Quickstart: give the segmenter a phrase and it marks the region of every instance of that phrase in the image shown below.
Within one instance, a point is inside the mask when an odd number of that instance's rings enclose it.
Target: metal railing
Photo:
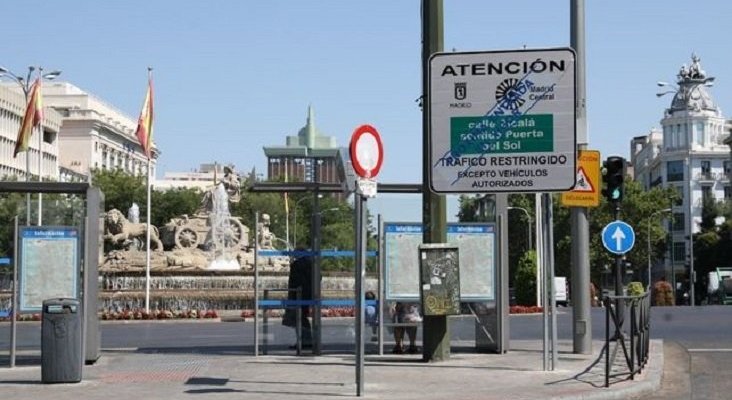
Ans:
[[[604,297],[603,302],[606,310],[605,351],[605,387],[609,387],[611,377],[619,377],[628,375],[626,379],[633,380],[636,374],[641,372],[648,362],[650,342],[650,291],[637,296],[617,296],[609,295]],[[616,342],[622,350],[628,370],[611,373],[610,342]],[[625,319],[628,314],[630,323],[627,332],[623,329]],[[611,337],[610,332],[611,320],[615,329],[615,334]],[[617,345],[612,359],[614,359],[618,349]]]

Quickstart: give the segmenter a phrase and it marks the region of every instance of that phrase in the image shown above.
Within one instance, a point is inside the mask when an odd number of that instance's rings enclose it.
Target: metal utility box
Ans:
[[[435,316],[456,315],[460,314],[460,290],[458,246],[443,244],[424,244],[419,246],[420,278],[420,290],[422,302],[423,316]]]
[[[43,383],[61,383],[80,382],[82,378],[83,352],[82,343],[82,327],[80,303],[77,299],[60,298],[44,300],[42,305],[41,370]]]

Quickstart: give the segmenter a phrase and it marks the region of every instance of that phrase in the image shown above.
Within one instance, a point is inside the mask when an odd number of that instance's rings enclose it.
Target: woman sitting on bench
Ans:
[[[405,350],[403,344],[403,340],[405,331],[409,338],[410,344],[406,352],[410,354],[417,354],[421,351],[416,345],[417,326],[404,326],[401,324],[415,324],[421,322],[422,318],[419,313],[419,305],[415,303],[407,303],[397,302],[395,306],[392,310],[392,319],[395,324],[400,324],[394,327],[394,336],[396,344],[392,351],[395,354],[404,354]]]

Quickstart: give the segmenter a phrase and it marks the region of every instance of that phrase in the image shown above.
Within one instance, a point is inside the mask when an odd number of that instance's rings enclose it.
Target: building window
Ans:
[[[724,198],[725,200],[729,200],[732,199],[732,187],[730,186],[724,186]]]
[[[708,185],[704,185],[701,187],[702,191],[702,203],[705,204],[709,201],[713,201],[714,199],[713,193],[712,190],[712,186]]]
[[[673,186],[673,187],[678,195],[675,199],[672,205],[678,207],[683,205],[683,201],[684,191],[682,187],[683,186],[677,185],[675,186]]]
[[[43,141],[46,143],[52,144],[54,143],[56,138],[56,134],[54,132],[50,131],[44,129],[43,134]]]
[[[676,232],[680,231],[684,231],[685,227],[685,214],[683,213],[674,213],[673,215],[673,219],[668,221],[669,222],[671,226],[669,227],[671,231]]]
[[[697,122],[696,127],[696,143],[700,145],[704,145],[704,123],[702,122]]]
[[[712,179],[711,174],[711,161],[707,160],[703,160],[702,162],[701,160],[701,175],[702,179]]]
[[[684,167],[684,163],[680,159],[676,161],[667,161],[667,182],[682,181],[684,180],[684,173],[683,171]]]
[[[674,242],[673,247],[673,259],[675,263],[682,263],[685,261],[686,255],[686,242]]]

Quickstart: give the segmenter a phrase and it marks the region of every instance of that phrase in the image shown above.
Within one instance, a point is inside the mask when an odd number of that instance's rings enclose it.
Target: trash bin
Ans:
[[[42,306],[41,362],[42,383],[59,383],[80,382],[82,377],[83,354],[82,350],[81,319],[80,304],[78,300],[66,298],[44,300]]]

